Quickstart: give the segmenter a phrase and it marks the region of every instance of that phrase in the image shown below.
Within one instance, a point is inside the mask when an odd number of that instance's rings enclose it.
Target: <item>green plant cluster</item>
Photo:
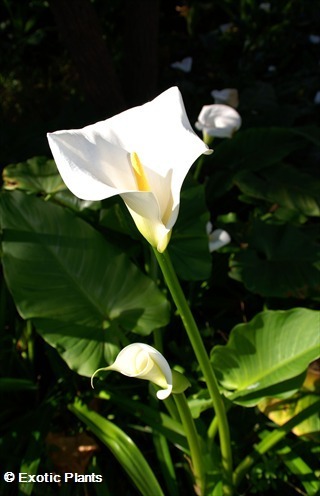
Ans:
[[[62,109],[65,99],[69,122],[74,119],[73,102],[83,98],[72,77],[67,54],[55,52],[49,41],[52,35],[45,2],[18,2],[20,10],[8,0],[1,5],[9,17],[0,26],[2,47],[14,44],[15,60],[5,55],[1,77],[5,145],[0,160],[4,167],[0,204],[1,267],[0,278],[0,402],[0,465],[4,471],[36,473],[63,471],[102,474],[103,483],[86,485],[20,484],[13,494],[11,485],[0,482],[0,494],[43,495],[114,495],[175,496],[194,493],[189,446],[176,406],[170,398],[160,405],[153,386],[111,373],[101,377],[92,391],[89,378],[95,370],[113,362],[121,348],[135,341],[150,343],[162,352],[172,367],[185,374],[192,383],[186,397],[198,431],[207,475],[206,496],[222,495],[219,443],[211,402],[199,368],[153,254],[136,229],[120,197],[94,202],[78,200],[67,190],[38,133],[64,121],[65,113],[48,116],[57,100]],[[313,100],[316,92],[320,46],[309,41],[309,35],[315,34],[318,2],[283,1],[271,4],[270,12],[260,8],[258,2],[225,0],[220,2],[179,2],[179,11],[162,6],[160,24],[162,74],[159,86],[178,85],[184,94],[187,111],[194,120],[204,104],[213,103],[209,92],[216,87],[238,87],[243,126],[232,139],[214,140],[214,154],[205,158],[199,180],[193,179],[195,165],[183,185],[180,213],[168,250],[208,352],[229,418],[235,469],[232,478],[239,494],[319,495],[320,383],[320,295],[320,181],[319,170],[320,142],[318,107]],[[232,242],[217,252],[209,253],[206,224],[228,231]],[[26,54],[52,57],[45,73],[41,62],[34,76],[39,79],[39,93],[32,76],[28,86]],[[175,72],[168,63],[187,55],[193,55],[193,71],[189,74]],[[120,21],[120,1],[110,11],[96,0],[94,8]],[[103,27],[117,37],[111,20]],[[36,94],[34,115],[29,97]],[[227,22],[232,24],[226,32],[218,27]],[[56,82],[57,69],[67,75]],[[118,58],[121,62],[121,46],[116,39]],[[81,120],[88,115],[86,105]]]

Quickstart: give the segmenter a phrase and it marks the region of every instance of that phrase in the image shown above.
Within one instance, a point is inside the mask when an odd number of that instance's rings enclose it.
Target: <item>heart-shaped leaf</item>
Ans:
[[[236,175],[234,182],[245,195],[259,199],[263,199],[269,202],[288,209],[296,211],[307,216],[320,216],[320,182],[317,178],[282,163],[281,167],[275,166],[264,169],[258,173],[254,172],[243,172]]]
[[[3,232],[3,267],[6,280],[20,314],[24,319],[32,319],[38,331],[48,343],[54,346],[72,369],[85,376],[90,376],[96,369],[112,362],[119,350],[121,336],[129,331],[142,335],[147,335],[157,328],[167,324],[169,316],[168,302],[152,281],[145,275],[99,233],[84,221],[65,209],[32,196],[16,191],[11,193],[3,193],[0,198],[1,225]]]
[[[24,162],[8,165],[3,172],[4,188],[8,190],[12,190],[16,189],[25,190],[29,192],[40,192],[50,194],[67,189],[61,177],[53,160],[49,160],[45,157],[35,157]]]
[[[285,397],[297,391],[302,384],[309,364],[320,356],[320,312],[301,308],[297,308],[289,311],[268,311],[260,313],[249,323],[237,325],[232,331],[227,345],[213,347],[211,359],[223,392],[228,399],[238,404],[246,406],[253,406],[266,397]]]
[[[208,245],[209,245],[208,236],[206,232],[206,225],[209,220],[209,213],[206,207],[204,189],[202,185],[193,185],[183,189],[181,196],[181,205],[178,219],[176,224],[173,229],[172,239],[169,244],[169,252],[178,275],[181,279],[188,280],[202,280],[210,277],[211,267],[211,258]]]
[[[248,290],[269,297],[293,297],[302,299],[319,294],[319,272],[317,265],[319,258],[320,248],[314,239],[314,235],[306,230],[289,225],[279,225],[269,224],[256,219],[253,223],[247,239],[248,245],[232,257],[230,261],[230,276],[238,281],[242,281]]]

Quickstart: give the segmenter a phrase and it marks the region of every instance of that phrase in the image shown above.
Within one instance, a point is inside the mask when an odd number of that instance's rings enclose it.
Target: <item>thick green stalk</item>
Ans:
[[[222,457],[222,463],[224,479],[224,492],[225,496],[229,496],[233,494],[232,485],[232,457],[229,428],[223,401],[220,395],[217,381],[199,331],[177,277],[169,256],[168,252],[160,253],[154,248],[154,252],[165,279],[167,285],[178,310],[192,346],[207,385],[208,389],[218,421],[220,442]]]
[[[205,479],[204,466],[197,431],[184,393],[179,394],[173,394],[174,398],[188,442],[191,457],[193,472],[197,490],[197,494],[203,496],[205,489]]]

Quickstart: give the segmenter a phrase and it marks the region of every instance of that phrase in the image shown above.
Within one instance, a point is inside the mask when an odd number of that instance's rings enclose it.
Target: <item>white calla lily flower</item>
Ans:
[[[204,105],[198,117],[198,121],[195,123],[195,127],[199,130],[201,130],[204,136],[206,135],[214,137],[227,138],[231,138],[236,131],[241,127],[242,121],[238,112],[233,108],[227,105],[221,104]]]
[[[309,36],[309,42],[313,44],[320,44],[320,36],[318,35],[312,34],[310,35]]]
[[[225,104],[230,106],[234,108],[237,108],[239,104],[239,97],[238,90],[234,88],[224,88],[226,89],[218,90],[213,90],[210,95],[214,98],[215,104]]]
[[[172,63],[171,64],[171,68],[180,70],[183,72],[187,73],[191,72],[193,60],[192,57],[185,57],[185,58],[180,61],[179,61]]]
[[[235,29],[235,27],[233,23],[225,23],[221,25],[220,24],[219,29],[223,34],[226,33],[230,32]]]
[[[259,6],[260,9],[266,12],[270,12],[271,8],[271,4],[268,2],[262,2]]]
[[[207,232],[209,240],[209,249],[210,253],[217,250],[230,243],[231,242],[231,238],[228,232],[224,230],[220,229],[216,229],[212,231],[212,226],[211,222],[208,222],[207,227]]]
[[[78,129],[58,131],[47,135],[50,147],[58,169],[66,185],[74,195],[83,200],[99,200],[120,194],[141,233],[160,253],[165,250],[170,239],[171,231],[176,221],[179,211],[181,186],[193,162],[203,153],[207,154],[212,152],[198,137],[192,129],[186,114],[181,94],[177,87],[172,87],[153,100],[141,106],[132,108],[104,121]]]
[[[320,91],[317,91],[314,98],[314,104],[319,105],[320,103]]]
[[[155,348],[143,343],[134,343],[125,347],[118,355],[115,361],[111,366],[99,369],[94,373],[91,379],[91,385],[95,375],[101,371],[117,371],[126,376],[150,381],[163,388],[156,393],[159,400],[165,399],[171,394],[173,387],[173,379],[171,369],[166,359]]]

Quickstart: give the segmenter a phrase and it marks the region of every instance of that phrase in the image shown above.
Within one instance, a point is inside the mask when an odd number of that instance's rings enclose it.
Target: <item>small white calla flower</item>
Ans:
[[[193,162],[203,153],[207,154],[212,152],[198,137],[192,129],[186,114],[181,94],[176,86],[166,91],[150,102],[138,107],[132,108],[104,121],[79,129],[49,133],[48,140],[54,158],[63,180],[74,195],[83,200],[99,200],[119,194],[124,201],[140,232],[160,253],[166,248],[179,211],[181,186]]]
[[[224,230],[220,229],[215,229],[217,230],[212,231],[212,226],[211,222],[208,222],[206,228],[209,240],[209,249],[210,253],[217,250],[230,243],[231,242],[231,238],[228,232]]]
[[[210,95],[214,98],[215,104],[225,104],[230,106],[234,108],[237,108],[239,104],[239,99],[238,90],[233,88],[224,88],[226,89],[218,90],[213,90]]]
[[[180,61],[175,62],[171,64],[171,68],[177,69],[187,73],[191,72],[193,60],[192,57],[186,57]]]
[[[315,94],[314,100],[314,104],[319,105],[320,103],[320,91],[316,91],[318,92]]]
[[[259,5],[259,7],[260,9],[266,12],[270,12],[271,8],[271,4],[267,2],[264,2]]]
[[[318,35],[311,34],[310,36],[309,34],[309,42],[313,44],[320,44],[320,36]]]
[[[219,26],[219,31],[220,29],[221,33],[225,33],[230,32],[233,30],[234,26],[234,24],[232,23],[225,23]]]
[[[168,363],[161,353],[149,345],[142,343],[133,343],[124,348],[118,355],[115,361],[111,366],[99,369],[94,373],[91,379],[91,385],[95,375],[101,371],[109,371],[107,370],[117,371],[126,376],[150,381],[163,388],[156,393],[159,400],[165,399],[171,394],[173,387],[173,383],[172,372]]]
[[[242,122],[239,113],[233,108],[227,105],[220,104],[204,105],[198,117],[198,121],[195,123],[195,127],[203,132],[203,135],[207,135],[215,137],[226,138],[231,138],[236,131],[240,128]]]

